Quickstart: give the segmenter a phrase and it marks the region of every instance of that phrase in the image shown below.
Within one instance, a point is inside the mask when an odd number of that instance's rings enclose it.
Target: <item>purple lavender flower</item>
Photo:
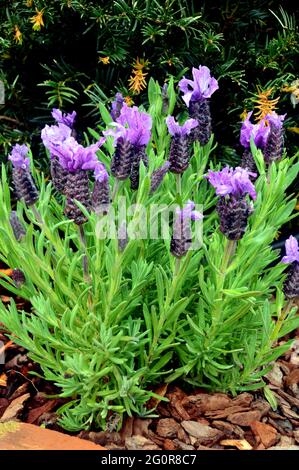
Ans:
[[[197,125],[197,121],[194,119],[188,119],[183,125],[179,125],[171,115],[166,118],[167,127],[172,137],[171,142],[169,156],[170,167],[169,169],[171,172],[179,174],[184,172],[187,168],[189,164],[190,156],[190,143],[189,136],[191,132]]]
[[[220,220],[220,231],[228,238],[232,240],[237,240],[243,237],[247,226],[249,216],[253,210],[252,205],[246,201],[246,195],[248,195],[254,200],[256,196],[255,188],[249,177],[255,175],[242,168],[238,167],[234,169],[226,167],[223,170],[215,172],[210,170],[206,177],[216,190],[216,194],[220,196],[219,200],[216,207]]]
[[[168,127],[168,130],[171,135],[171,136],[182,137],[190,135],[191,130],[197,126],[198,122],[194,119],[189,119],[182,125],[181,125],[177,122],[176,121],[173,116],[168,116],[166,119],[166,123]]]
[[[285,245],[286,255],[282,258],[281,262],[284,263],[288,263],[299,262],[299,247],[297,239],[293,236],[291,236],[286,240]]]
[[[105,138],[101,138],[97,143],[85,148],[76,141],[73,137],[69,137],[59,145],[55,149],[55,155],[58,156],[60,164],[63,168],[69,172],[74,173],[78,170],[94,170],[98,162],[98,159],[96,155],[97,150],[102,146],[105,141]]]
[[[71,113],[62,113],[62,111],[58,109],[54,108],[51,113],[53,118],[55,119],[58,124],[63,124],[67,126],[72,129],[73,129],[75,120],[77,115],[78,114],[74,111]]]
[[[148,114],[139,111],[136,106],[130,108],[125,103],[122,107],[120,114],[115,123],[112,123],[113,128],[103,132],[104,136],[113,136],[116,149],[114,156],[111,163],[111,172],[117,179],[124,180],[130,176],[132,189],[137,189],[139,182],[139,167],[141,159],[147,166],[147,157],[145,151],[145,147],[148,143],[151,136],[152,118]]]
[[[12,211],[10,214],[10,218],[9,219],[10,223],[15,239],[18,241],[22,240],[22,238],[24,238],[26,234],[26,231],[23,225],[19,219],[16,211]]]
[[[284,143],[283,124],[286,115],[277,115],[274,111],[272,114],[268,114],[265,118],[269,124],[269,135],[264,150],[264,156],[265,162],[269,164],[275,161],[279,161],[282,156]]]
[[[284,282],[283,290],[287,298],[290,299],[297,297],[299,297],[299,249],[298,242],[296,238],[291,235],[286,241],[285,245],[286,255],[281,259],[282,263],[290,263],[288,270],[287,276]]]
[[[192,70],[193,80],[191,80],[184,78],[179,82],[179,86],[180,90],[184,93],[183,99],[189,108],[190,101],[201,101],[210,98],[215,91],[219,88],[217,80],[211,76],[209,68],[205,66],[199,66],[199,68],[197,69],[193,67]]]
[[[243,122],[241,127],[240,140],[241,145],[246,149],[250,149],[250,142],[252,137],[257,148],[262,149],[265,147],[270,131],[270,129],[265,119],[261,120],[259,123],[255,124],[251,123],[250,119],[252,115],[252,112],[248,113],[246,118]]]
[[[113,120],[114,121],[116,121],[118,117],[119,118],[121,111],[125,101],[123,96],[120,92],[116,93],[114,101],[112,102],[111,111],[110,113]]]
[[[245,148],[241,162],[241,166],[246,169],[250,172],[256,173],[256,177],[258,172],[257,167],[250,149],[250,143],[252,138],[257,148],[263,150],[267,142],[270,133],[270,129],[265,118],[256,124],[251,123],[250,119],[252,115],[252,112],[248,113],[246,118],[243,122],[241,127],[240,140],[241,145]]]
[[[202,220],[203,216],[199,211],[194,210],[195,206],[194,202],[188,201],[182,209],[177,209],[175,214],[175,218],[173,226],[173,232],[170,245],[170,250],[172,254],[178,258],[180,258],[186,254],[190,247],[192,239],[191,227],[190,220]]]
[[[22,145],[16,144],[13,148],[11,153],[8,158],[12,163],[15,169],[16,168],[17,168],[25,170],[29,169],[30,162],[30,158],[28,156],[29,151],[29,147],[28,146],[24,144]]]
[[[66,202],[65,213],[67,217],[73,220],[78,225],[85,223],[87,219],[75,202],[78,201],[84,205],[89,210],[91,206],[91,197],[89,187],[89,181],[88,170],[95,170],[99,162],[96,153],[99,148],[104,142],[106,138],[101,138],[97,143],[85,148],[81,145],[72,137],[69,137],[55,148],[55,155],[59,158],[59,162],[62,167],[67,173],[64,193],[66,196]]]
[[[72,130],[66,124],[60,123],[61,124],[51,126],[47,125],[44,127],[41,133],[41,136],[44,146],[49,150],[51,158],[55,155],[57,147],[63,143],[67,139],[71,136]]]
[[[92,206],[95,212],[99,214],[106,214],[110,203],[110,195],[109,180],[109,176],[105,167],[101,162],[98,162],[96,166],[94,171],[95,181],[93,190],[92,195]]]
[[[179,83],[179,87],[184,94],[183,99],[188,107],[190,117],[197,120],[198,124],[192,131],[191,136],[192,141],[198,141],[204,146],[209,140],[212,132],[209,99],[215,91],[219,88],[217,80],[213,77],[211,77],[210,70],[205,66],[199,66],[199,69],[193,68],[192,70],[193,80],[189,80],[184,77]]]
[[[12,275],[12,279],[17,289],[20,289],[26,281],[25,275],[23,271],[17,268],[18,269],[13,269]]]
[[[165,176],[168,172],[170,168],[170,164],[171,165],[169,161],[167,161],[159,168],[152,173],[151,180],[150,194],[154,193],[161,184]]]
[[[11,153],[8,158],[12,162],[13,168],[12,174],[13,178],[14,188],[15,186],[16,194],[18,199],[23,199],[28,206],[33,205],[37,201],[38,197],[38,192],[30,172],[30,160],[27,156],[29,152],[28,146],[16,144],[13,148]]]
[[[219,171],[215,172],[211,170],[208,171],[208,175],[206,177],[212,185],[216,190],[216,194],[221,196],[230,195],[240,197],[244,195],[249,194],[252,199],[256,199],[256,193],[255,188],[249,177],[250,176],[255,176],[244,169],[240,167],[232,168],[226,167]]]
[[[126,140],[129,140],[132,145],[139,146],[146,146],[150,140],[151,134],[152,120],[151,116],[144,112],[139,111],[137,106],[128,107],[125,103],[121,110],[120,114],[115,123],[110,124],[115,128],[103,132],[104,135],[110,135],[114,137],[116,141],[115,144],[116,146],[118,138],[122,138]]]
[[[60,123],[61,124],[50,126],[46,125],[42,131],[41,136],[45,147],[49,150],[50,154],[50,170],[53,184],[57,191],[63,194],[65,186],[67,175],[67,171],[62,167],[59,161],[58,155],[59,155],[58,149],[61,144],[66,140],[71,137],[72,132],[71,128],[64,124]]]

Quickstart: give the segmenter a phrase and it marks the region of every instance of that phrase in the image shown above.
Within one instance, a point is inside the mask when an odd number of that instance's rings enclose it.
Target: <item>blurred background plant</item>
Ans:
[[[38,133],[48,117],[50,108],[54,106],[71,110],[75,107],[79,115],[79,127],[96,124],[99,119],[99,101],[107,104],[116,91],[122,91],[128,103],[147,104],[147,87],[150,76],[162,82],[173,76],[177,82],[193,65],[206,64],[220,81],[220,90],[212,108],[216,140],[222,142],[218,149],[218,158],[233,165],[239,160],[238,123],[246,112],[255,108],[255,118],[259,118],[257,111],[264,112],[269,102],[281,113],[287,112],[287,147],[292,153],[298,144],[298,121],[299,65],[296,59],[299,49],[299,35],[296,23],[294,2],[284,1],[245,1],[221,0],[215,4],[203,1],[183,0],[111,0],[94,2],[90,0],[2,0],[0,31],[0,79],[5,83],[6,103],[0,107],[0,146],[6,154],[11,142],[18,141],[25,134],[32,144],[39,144]]]

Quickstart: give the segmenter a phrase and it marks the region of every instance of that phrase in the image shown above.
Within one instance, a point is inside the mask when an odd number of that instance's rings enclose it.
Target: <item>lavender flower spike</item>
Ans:
[[[9,217],[11,227],[15,238],[18,241],[22,240],[26,234],[26,231],[23,225],[19,219],[16,211],[12,211],[10,214],[10,219]]]
[[[238,240],[242,238],[246,230],[249,216],[253,210],[252,205],[246,201],[246,196],[249,195],[252,199],[256,199],[256,192],[254,186],[250,180],[250,176],[255,176],[255,175],[240,167],[233,169],[226,167],[223,170],[216,172],[209,170],[207,177],[209,181],[216,189],[216,194],[220,196],[217,204],[216,209],[220,218],[220,230],[229,240]]]
[[[115,123],[112,123],[113,128],[103,132],[105,136],[110,135],[114,137],[114,143],[116,150],[111,165],[111,172],[117,179],[122,180],[127,179],[130,175],[132,189],[137,189],[139,182],[139,168],[141,158],[147,167],[147,156],[145,152],[145,148],[149,141],[151,136],[152,119],[147,113],[140,112],[136,106],[130,108],[125,103],[122,107],[120,114]]]
[[[92,206],[95,212],[99,214],[106,214],[110,201],[109,176],[105,167],[101,162],[98,162],[94,170],[95,180],[94,186],[92,194]]]
[[[241,145],[244,147],[244,152],[242,157],[241,166],[251,172],[257,173],[257,167],[250,149],[250,144],[252,138],[257,148],[263,150],[267,142],[270,132],[270,128],[267,124],[265,119],[261,120],[258,124],[251,123],[250,119],[252,115],[252,112],[248,113],[246,118],[243,122],[241,127],[240,140]]]
[[[192,70],[193,80],[189,80],[184,77],[179,83],[179,87],[184,94],[183,99],[188,107],[190,117],[196,119],[198,123],[197,127],[192,130],[191,137],[193,141],[198,141],[204,146],[210,139],[212,130],[211,125],[211,119],[209,99],[215,91],[219,88],[217,80],[213,77],[211,77],[210,70],[205,66],[199,66],[199,69],[193,68]]]
[[[57,150],[60,145],[67,139],[71,136],[72,132],[71,128],[64,124],[60,124],[51,126],[46,125],[41,133],[41,137],[45,147],[49,150],[50,154],[50,169],[53,185],[58,192],[64,193],[65,183],[66,185],[67,172],[61,165],[58,157],[59,153]]]
[[[111,111],[110,113],[113,120],[114,121],[116,121],[118,117],[119,118],[121,111],[122,108],[125,102],[123,95],[119,92],[117,93],[116,93],[114,101],[112,102]]]
[[[278,115],[274,112],[271,114],[266,116],[266,118],[269,123],[270,132],[268,138],[267,143],[264,149],[264,156],[265,162],[269,164],[272,162],[280,160],[282,156],[284,143],[283,122],[286,115]]]
[[[184,78],[179,82],[179,86],[180,90],[184,93],[183,99],[189,108],[191,101],[201,101],[210,98],[215,91],[219,88],[217,80],[211,76],[209,68],[205,66],[199,66],[199,68],[197,69],[193,67],[192,70],[193,80],[191,80]]]
[[[291,236],[287,239],[285,244],[286,254],[282,259],[282,263],[291,263],[288,269],[287,277],[284,282],[283,290],[287,298],[290,299],[297,297],[299,297],[299,247],[298,242],[296,238]]]
[[[11,153],[8,158],[11,160],[13,167],[12,175],[14,185],[18,199],[24,199],[25,203],[29,206],[34,204],[38,199],[38,192],[34,182],[31,175],[29,166],[30,164],[30,160],[27,156],[29,152],[29,148],[25,145],[16,144],[13,148]]]
[[[169,161],[167,161],[159,168],[152,173],[151,180],[150,194],[154,193],[161,184],[165,176],[168,172],[171,165]]]
[[[62,113],[62,111],[58,109],[54,108],[53,108],[52,112],[52,116],[58,124],[63,124],[67,126],[72,129],[73,129],[75,120],[77,115],[78,114],[74,111],[71,113]]]
[[[203,215],[199,212],[194,210],[195,206],[194,202],[188,200],[188,203],[181,209],[176,210],[175,218],[173,228],[173,233],[170,245],[170,251],[175,257],[180,258],[186,254],[190,247],[192,239],[191,227],[190,220],[203,220]]]
[[[87,219],[75,202],[78,201],[84,205],[89,210],[91,206],[91,197],[89,187],[89,181],[88,170],[94,170],[99,163],[96,154],[96,152],[100,146],[104,143],[105,139],[103,138],[97,143],[85,148],[79,144],[73,137],[68,137],[61,145],[57,147],[56,151],[61,165],[67,172],[67,177],[65,189],[66,201],[65,213],[68,218],[73,220],[78,225],[85,223]]]
[[[172,137],[171,142],[169,157],[170,166],[169,170],[174,173],[179,174],[184,172],[187,168],[189,164],[190,155],[189,148],[190,144],[189,137],[190,133],[197,125],[197,121],[194,119],[189,119],[181,126],[175,121],[174,117],[169,116],[165,119],[170,133]]]

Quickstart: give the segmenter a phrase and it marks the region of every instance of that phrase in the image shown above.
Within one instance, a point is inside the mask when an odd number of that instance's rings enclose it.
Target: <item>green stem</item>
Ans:
[[[271,342],[276,341],[277,339],[282,326],[283,326],[284,321],[288,315],[294,305],[293,300],[294,299],[290,299],[287,303],[285,307],[282,311],[276,323],[275,327],[271,336],[270,339]]]
[[[52,233],[43,219],[36,206],[34,204],[30,206],[30,207],[35,217],[37,223],[45,233],[48,239],[52,244],[55,248],[59,256],[65,256],[65,251],[62,244],[60,239],[59,238],[59,243],[57,243],[57,238],[53,237]]]
[[[176,174],[176,191],[179,196],[183,195],[182,194],[181,176],[181,175],[182,174]]]
[[[117,195],[119,188],[120,184],[120,180],[116,178],[114,184],[114,186],[112,196],[112,201],[114,201]]]
[[[216,302],[214,313],[212,317],[212,333],[214,333],[215,329],[220,322],[221,318],[223,294],[222,291],[224,287],[227,270],[230,264],[232,258],[234,254],[236,246],[236,241],[227,239],[226,242],[219,274],[217,274],[216,285],[215,300],[215,304]]]
[[[79,232],[79,236],[84,255],[83,258],[83,269],[84,279],[86,283],[90,282],[89,270],[87,252],[87,245],[84,231],[82,225],[80,225],[78,226]]]

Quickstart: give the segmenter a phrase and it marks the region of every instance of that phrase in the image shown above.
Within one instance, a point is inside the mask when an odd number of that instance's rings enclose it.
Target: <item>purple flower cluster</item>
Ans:
[[[16,193],[18,199],[23,199],[28,206],[33,205],[38,199],[38,192],[30,172],[30,160],[28,156],[29,151],[29,147],[26,145],[22,145],[16,144],[13,148],[11,153],[8,158],[12,162],[13,168],[12,174],[13,180],[14,185]]]
[[[287,277],[284,283],[283,289],[285,294],[288,299],[293,299],[291,298],[299,297],[299,247],[298,242],[296,238],[291,235],[288,240],[287,239],[285,245],[286,255],[281,259],[282,263],[290,264],[288,271]]]
[[[211,75],[209,68],[205,66],[199,66],[199,69],[193,68],[192,70],[193,80],[183,78],[179,83],[179,88],[183,93],[183,97],[182,97],[189,109],[189,113],[190,117],[196,119],[198,125],[192,130],[191,137],[193,141],[198,141],[204,146],[210,139],[212,130],[211,125],[211,119],[209,99],[215,91],[219,88],[217,80],[213,77]]]
[[[58,124],[62,124],[67,126],[73,129],[75,120],[77,115],[78,114],[74,111],[71,113],[62,113],[62,111],[58,109],[54,108],[52,111],[52,116]]]
[[[115,121],[119,118],[121,111],[122,108],[125,102],[124,98],[122,94],[118,92],[119,93],[116,93],[114,101],[112,102],[111,111],[110,113],[113,120],[114,121]]]
[[[175,257],[180,258],[186,254],[190,247],[192,239],[191,226],[191,221],[202,220],[203,216],[200,212],[195,210],[195,205],[193,201],[188,201],[183,208],[176,210],[174,223],[173,226],[173,232],[170,245],[170,251]]]
[[[98,142],[87,147],[84,147],[77,142],[73,137],[69,137],[54,149],[53,155],[58,157],[61,165],[66,171],[73,173],[79,170],[95,170],[98,160],[96,153],[103,144],[105,142],[105,138],[101,138]]]
[[[141,159],[147,167],[147,156],[145,150],[146,145],[149,143],[151,136],[152,120],[151,116],[144,112],[139,111],[136,106],[131,108],[123,103],[119,116],[114,123],[110,124],[114,127],[102,133],[106,136],[114,136],[114,144],[116,148],[114,156],[111,163],[111,172],[117,179],[122,180],[126,179],[130,177],[132,189],[137,189],[139,184],[139,168]]]
[[[263,149],[265,147],[270,131],[270,129],[265,118],[256,124],[251,123],[250,119],[252,115],[252,112],[248,113],[246,118],[243,122],[241,127],[240,140],[241,145],[246,149],[250,149],[250,142],[252,138],[257,148]]]
[[[190,156],[190,143],[189,136],[191,132],[197,125],[197,121],[194,119],[188,119],[183,125],[179,125],[172,116],[167,116],[166,121],[169,132],[172,136],[170,148],[169,157],[170,166],[169,170],[174,173],[179,174],[184,172],[187,168],[189,164]]]
[[[220,230],[226,237],[232,240],[238,240],[243,237],[247,226],[249,216],[252,212],[252,205],[246,201],[247,194],[254,200],[256,197],[255,187],[249,178],[255,175],[242,168],[238,167],[234,169],[226,167],[216,172],[209,170],[207,178],[212,185],[216,190],[216,194],[220,196],[216,207],[220,220]]]
[[[249,194],[252,199],[256,199],[256,193],[255,188],[253,184],[250,179],[250,176],[255,176],[255,175],[240,167],[232,168],[226,167],[219,171],[215,171],[209,170],[208,173],[207,178],[212,185],[216,190],[216,194],[220,196],[231,195],[237,197],[241,197],[247,194]]]
[[[270,163],[281,159],[283,150],[283,121],[286,115],[278,115],[274,112],[265,116],[259,123],[253,124],[250,120],[252,113],[251,111],[247,116],[241,127],[240,142],[245,149],[242,158],[242,167],[243,167],[250,171],[257,172],[257,168],[249,146],[252,138],[256,147],[263,151],[265,162],[269,164]]]
[[[16,144],[13,148],[11,153],[8,158],[12,163],[14,168],[18,168],[20,169],[27,170],[28,169],[30,164],[30,160],[28,156],[29,151],[29,147],[28,146],[24,144],[22,145]]]
[[[179,82],[179,86],[180,90],[184,93],[183,97],[182,97],[188,107],[190,106],[190,102],[195,101],[201,101],[210,98],[215,91],[219,88],[217,80],[211,76],[209,68],[205,66],[199,66],[199,68],[197,69],[193,67],[192,70],[193,80],[188,79],[184,78]]]

